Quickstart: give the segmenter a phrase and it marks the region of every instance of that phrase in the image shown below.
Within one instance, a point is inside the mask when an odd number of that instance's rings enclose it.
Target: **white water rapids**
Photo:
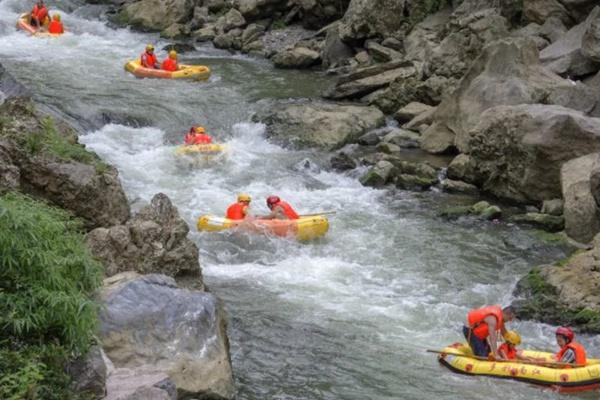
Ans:
[[[447,199],[444,194],[378,190],[362,187],[356,179],[359,170],[346,175],[326,171],[328,155],[314,151],[291,151],[269,143],[264,137],[264,126],[250,122],[253,111],[271,105],[276,98],[317,96],[329,79],[316,73],[275,70],[266,62],[202,47],[182,58],[211,66],[213,75],[208,83],[197,83],[136,79],[122,70],[126,60],[137,57],[148,41],[166,45],[157,36],[110,28],[101,18],[103,9],[72,0],[49,3],[61,9],[68,34],[56,39],[31,38],[13,28],[19,12],[28,10],[33,1],[0,0],[0,62],[34,93],[34,98],[41,106],[70,120],[81,132],[81,141],[119,169],[124,187],[135,208],[161,191],[170,197],[190,226],[192,239],[199,245],[204,276],[209,288],[224,301],[229,318],[232,359],[239,399],[555,399],[561,396],[522,383],[456,375],[439,366],[435,356],[424,351],[428,348],[438,349],[462,339],[460,329],[468,309],[487,303],[509,304],[513,287],[532,265],[555,261],[562,253],[537,241],[528,231],[504,224],[443,221],[435,215]],[[221,214],[240,191],[252,194],[254,213],[266,213],[265,196],[278,193],[303,213],[336,209],[327,238],[308,244],[259,236],[196,233],[194,220],[203,213]],[[230,144],[231,152],[226,162],[194,171],[176,164],[173,150],[191,124],[201,124],[220,141]],[[511,324],[522,333],[525,346],[555,350],[552,326],[524,321]],[[580,337],[593,355],[600,358],[600,338]],[[309,158],[312,167],[304,169],[304,160]],[[597,398],[595,393],[575,398]]]

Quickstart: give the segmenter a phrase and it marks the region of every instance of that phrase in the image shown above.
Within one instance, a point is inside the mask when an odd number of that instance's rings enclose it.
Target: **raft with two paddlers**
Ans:
[[[53,34],[45,31],[41,31],[40,28],[35,27],[29,23],[30,15],[28,14],[22,14],[18,19],[16,25],[17,29],[25,31],[33,36],[40,37],[58,37],[62,34]]]
[[[200,81],[207,80],[210,76],[211,72],[209,67],[201,65],[179,65],[179,69],[176,71],[168,71],[160,69],[155,69],[142,67],[140,60],[139,59],[130,61],[125,64],[125,70],[131,73],[138,78],[148,78],[171,79],[187,79]]]
[[[549,362],[529,362],[517,360],[489,361],[476,358],[467,343],[456,343],[439,351],[439,362],[452,371],[461,374],[494,377],[519,381],[546,387],[559,392],[579,392],[600,389],[600,359],[588,359],[585,366],[565,367],[559,363],[552,362],[552,354],[538,351],[523,350],[523,356],[538,360],[545,360]]]
[[[259,219],[233,220],[227,218],[210,215],[204,215],[199,218],[197,224],[198,231],[215,232],[234,229],[244,232],[258,233],[283,237],[292,237],[301,241],[305,241],[315,239],[324,236],[329,228],[329,223],[327,217],[323,215],[306,216],[295,220]]]

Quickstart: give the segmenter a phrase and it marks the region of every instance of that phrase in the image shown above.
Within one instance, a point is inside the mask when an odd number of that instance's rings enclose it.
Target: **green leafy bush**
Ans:
[[[91,258],[84,244],[80,222],[71,218],[69,214],[23,195],[10,193],[0,198],[0,299],[0,395],[1,399],[70,399],[66,388],[68,380],[64,372],[65,362],[71,357],[85,353],[92,341],[97,322],[97,306],[91,297],[101,283],[102,273],[101,265]]]

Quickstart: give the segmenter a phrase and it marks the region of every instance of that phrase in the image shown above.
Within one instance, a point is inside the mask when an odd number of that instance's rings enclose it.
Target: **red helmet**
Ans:
[[[269,196],[266,201],[269,208],[278,203],[281,201],[279,197],[277,196]]]
[[[556,331],[556,333],[557,337],[558,335],[562,336],[570,342],[574,339],[574,333],[572,329],[568,327],[559,327]]]

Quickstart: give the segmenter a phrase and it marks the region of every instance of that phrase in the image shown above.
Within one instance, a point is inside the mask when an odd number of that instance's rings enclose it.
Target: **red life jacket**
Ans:
[[[494,316],[496,319],[496,330],[499,331],[503,328],[504,324],[502,311],[501,307],[497,305],[493,305],[470,311],[467,316],[467,320],[471,329],[473,334],[480,339],[485,340],[489,335],[489,329],[488,324],[483,320],[489,316]]]
[[[572,349],[575,354],[575,363],[579,366],[583,366],[587,364],[587,360],[586,353],[584,347],[580,344],[576,342],[572,342],[565,345],[556,355],[556,359],[560,362],[564,354],[568,349]]]
[[[280,202],[276,203],[275,207],[281,207],[284,213],[287,217],[287,218],[292,220],[301,218],[299,216],[293,208],[287,202],[283,201],[278,201]]]
[[[517,350],[514,346],[510,347],[507,343],[503,343],[498,349],[498,353],[506,355],[507,359],[512,360],[516,359],[517,357]]]
[[[64,33],[64,29],[62,23],[59,21],[53,20],[50,24],[48,28],[49,33],[54,34],[60,34]]]
[[[41,24],[48,15],[48,11],[45,5],[40,8],[37,4],[35,4],[31,12],[31,16],[32,18],[36,18]]]
[[[212,139],[209,135],[203,134],[196,134],[194,140],[194,144],[208,144],[212,143]]]
[[[243,203],[239,202],[238,202],[229,206],[226,213],[226,218],[233,220],[242,220],[245,218],[247,205]]]
[[[161,66],[161,69],[168,71],[177,71],[178,68],[177,61],[170,58],[166,58],[163,62]]]
[[[153,69],[157,63],[157,58],[155,54],[150,54],[146,52],[144,52],[141,56],[140,60],[141,64],[141,66],[147,68],[151,68]]]

